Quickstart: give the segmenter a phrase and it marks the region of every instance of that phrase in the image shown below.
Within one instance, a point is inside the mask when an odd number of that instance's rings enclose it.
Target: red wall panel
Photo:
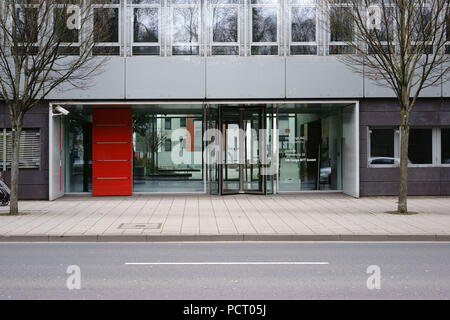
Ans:
[[[132,116],[131,109],[107,108],[93,109],[93,185],[93,196],[122,195],[132,195]]]

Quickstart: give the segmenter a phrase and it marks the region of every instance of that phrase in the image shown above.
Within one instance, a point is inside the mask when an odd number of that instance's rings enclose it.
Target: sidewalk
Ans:
[[[196,196],[144,195],[129,197],[113,197],[67,196],[55,201],[22,201],[19,206],[21,211],[30,214],[16,217],[0,216],[0,241],[199,241],[203,240],[219,241],[266,240],[270,241],[295,240],[324,241],[328,240],[395,241],[407,240],[422,241],[450,241],[450,197],[409,197],[409,210],[420,212],[416,215],[400,216],[383,213],[396,207],[396,197],[371,197],[356,199],[340,194],[303,194],[297,195],[256,196],[252,195],[220,196],[200,195]],[[0,208],[0,213],[8,212],[8,208]]]

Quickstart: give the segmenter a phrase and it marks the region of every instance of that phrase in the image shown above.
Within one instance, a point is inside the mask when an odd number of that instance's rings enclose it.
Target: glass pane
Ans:
[[[203,171],[203,154],[202,150],[203,138],[203,111],[201,105],[166,105],[162,106],[154,105],[150,107],[136,107],[133,111],[133,149],[134,153],[133,170],[133,192],[204,192]]]
[[[17,25],[16,26],[16,31],[18,34],[18,40],[22,42],[29,43],[33,43],[37,42],[38,36],[38,20],[39,12],[37,8],[26,8],[23,10],[17,7],[16,12],[17,17],[16,21]]]
[[[160,47],[158,46],[134,46],[133,49],[133,55],[160,55]]]
[[[78,106],[70,109],[70,114],[64,117],[66,130],[65,139],[65,161],[67,165],[65,174],[66,188],[66,192],[92,192],[92,116],[91,109]]]
[[[199,47],[197,46],[176,46],[172,47],[172,54],[175,55],[198,55],[199,53]]]
[[[132,0],[132,4],[159,4],[160,2],[160,0]]]
[[[253,111],[243,111],[243,128],[242,128],[244,136],[243,147],[244,163],[243,178],[243,187],[244,191],[262,191],[261,158],[260,129],[262,129],[262,119],[263,115],[260,109]]]
[[[290,51],[291,55],[316,55],[317,53],[317,46],[306,46],[292,45],[290,49],[291,49]]]
[[[348,8],[333,8],[330,15],[331,32],[331,36],[330,40],[333,42],[338,42],[353,41],[353,24],[350,12]]]
[[[54,20],[53,25],[55,32],[60,38],[61,42],[70,43],[77,43],[79,39],[79,31],[76,29],[69,29],[67,26],[69,16],[66,8],[55,8],[54,11]]]
[[[119,41],[119,31],[118,33],[119,25],[119,8],[95,8],[94,11],[94,42],[100,42],[113,43]]]
[[[222,113],[223,113],[222,117],[223,127],[225,129],[224,138],[224,144],[225,146],[222,157],[223,161],[223,193],[232,192],[238,192],[240,189],[240,151],[241,147],[240,130],[240,112],[236,109],[223,109]]]
[[[292,32],[292,42],[316,42],[316,20],[315,9],[311,8],[303,8],[293,7],[292,10],[292,26],[291,24]]]
[[[441,129],[441,163],[444,164],[450,164],[450,129]]]
[[[279,183],[280,191],[334,190],[340,190],[342,186],[341,177],[342,173],[341,166],[341,134],[342,122],[339,108],[328,109],[320,106],[315,106],[316,111],[312,111],[310,107],[298,105],[289,105],[280,107],[279,124],[279,140],[280,178]]]
[[[212,49],[212,54],[215,55],[238,55],[239,53],[239,47],[237,46],[213,46]]]
[[[277,42],[277,8],[252,8],[252,38],[253,42]]]
[[[239,0],[211,0],[211,4],[239,4]]]
[[[415,164],[432,164],[432,129],[410,129],[409,143],[408,152],[408,156],[410,163]]]
[[[254,55],[277,55],[278,53],[278,46],[252,46],[251,49],[251,54]]]
[[[388,164],[392,165],[395,163],[394,146],[394,137],[395,129],[371,129],[370,140],[370,153],[369,164],[375,165],[378,164]]]
[[[173,13],[173,41],[176,42],[188,42],[186,43],[198,42],[198,7],[189,7],[187,8],[174,8]]]
[[[158,8],[135,8],[134,11],[134,42],[158,42]]]
[[[213,42],[238,42],[238,15],[237,8],[213,8]]]

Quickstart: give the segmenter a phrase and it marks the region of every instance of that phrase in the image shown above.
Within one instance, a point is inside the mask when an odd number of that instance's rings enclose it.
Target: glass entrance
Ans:
[[[252,193],[261,194],[265,194],[265,176],[263,173],[263,167],[265,154],[264,119],[265,112],[263,107],[221,107],[220,127],[222,134],[222,157],[220,167],[221,194]]]

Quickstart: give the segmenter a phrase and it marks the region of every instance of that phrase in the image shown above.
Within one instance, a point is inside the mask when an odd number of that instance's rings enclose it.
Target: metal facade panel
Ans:
[[[363,96],[363,81],[362,76],[353,72],[337,58],[332,56],[303,56],[299,57],[286,57],[286,94],[287,98],[358,98]]]
[[[273,98],[285,98],[285,58],[276,56],[254,56],[248,57],[230,56],[226,57],[223,56],[219,57],[207,57],[207,98],[218,99],[226,98],[233,99],[237,99],[258,98],[262,99]]]
[[[200,99],[205,97],[205,58],[184,56],[182,57],[133,57],[127,59],[126,88],[126,99]]]
[[[88,78],[86,82],[82,82],[80,88],[75,88],[68,83],[61,84],[57,89],[50,93],[47,99],[51,100],[82,99],[125,99],[125,88],[124,84],[125,74],[125,59],[122,57],[100,57],[97,59],[105,59],[97,75]]]

